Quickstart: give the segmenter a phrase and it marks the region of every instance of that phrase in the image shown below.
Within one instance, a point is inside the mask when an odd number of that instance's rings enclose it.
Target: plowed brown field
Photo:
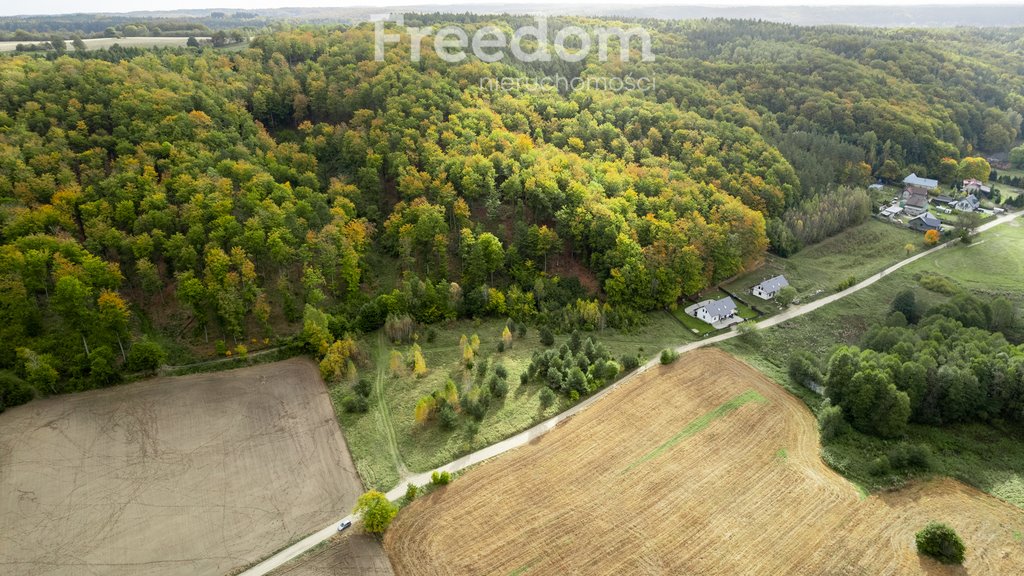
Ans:
[[[329,539],[321,546],[293,560],[281,567],[271,572],[269,576],[394,576],[388,558],[376,537],[351,529]]]
[[[924,483],[896,492],[863,498],[855,487],[821,463],[815,418],[803,404],[753,369],[719,350],[687,353],[671,366],[658,368],[625,385],[571,421],[528,446],[468,472],[463,478],[404,509],[386,534],[385,545],[397,574],[616,574],[957,574],[964,569],[942,566],[917,555],[913,533],[932,519],[949,523],[962,535],[968,547],[967,574],[1024,574],[1024,511],[949,479]]]
[[[31,402],[0,414],[0,574],[27,576],[56,575],[222,575],[262,557],[350,511],[362,489],[315,363],[295,359],[223,372],[167,378]]]

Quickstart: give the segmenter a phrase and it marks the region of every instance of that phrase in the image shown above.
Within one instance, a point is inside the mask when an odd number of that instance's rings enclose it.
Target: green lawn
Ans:
[[[707,323],[693,316],[686,314],[685,307],[691,305],[685,301],[683,304],[672,310],[672,314],[688,330],[696,337],[702,337],[714,331],[714,327]]]
[[[768,255],[763,266],[743,275],[726,286],[732,292],[747,296],[751,288],[763,280],[780,274],[784,275],[803,301],[825,294],[833,292],[839,283],[851,276],[860,280],[908,256],[905,246],[912,243],[916,250],[924,250],[923,235],[895,225],[882,222],[872,218],[860,225],[821,242],[807,247],[789,258]],[[769,302],[757,304],[769,311],[777,311],[778,307]]]
[[[914,288],[919,302],[926,308],[949,297],[923,289],[916,280],[924,273],[942,274],[967,290],[985,296],[1005,295],[1021,305],[1024,299],[1024,226],[1017,221],[983,233],[972,245],[954,245],[889,275],[871,286],[814,312],[777,326],[761,330],[751,337],[723,342],[719,346],[741,358],[805,400],[814,411],[819,407],[822,398],[790,381],[787,370],[790,355],[806,349],[825,360],[838,344],[857,344],[870,326],[884,318],[896,293],[908,287]],[[1024,432],[975,424],[940,428],[912,425],[906,441],[930,445],[935,457],[935,473],[952,476],[1024,508]],[[884,489],[902,483],[907,478],[895,476],[876,477],[869,474],[869,463],[897,443],[853,432],[840,440],[825,447],[822,454],[827,463],[868,490]]]
[[[370,410],[363,414],[348,414],[339,406],[340,394],[334,394],[339,419],[360,475],[368,488],[389,489],[399,481],[400,465],[412,472],[425,471],[508,437],[571,406],[568,399],[561,397],[547,409],[541,409],[539,397],[542,385],[520,386],[519,375],[527,369],[533,352],[542,348],[537,330],[531,327],[523,339],[515,338],[511,350],[497,352],[505,321],[491,319],[478,322],[459,321],[446,326],[435,326],[436,335],[433,342],[419,341],[430,373],[420,379],[410,375],[392,376],[387,368],[392,347],[408,357],[409,345],[392,346],[376,333],[361,339],[360,346],[372,354],[372,367],[364,368],[361,375],[375,379],[380,387],[371,395]],[[472,384],[476,372],[463,369],[459,340],[464,333],[469,339],[474,333],[481,339],[477,361],[486,356],[491,367],[488,375],[499,362],[508,370],[509,393],[504,400],[492,399],[490,407],[474,436],[471,432],[470,417],[462,415],[455,430],[444,430],[436,421],[418,425],[413,418],[415,405],[420,398],[442,388],[449,377],[465,392]],[[662,349],[694,339],[666,312],[650,314],[648,325],[634,332],[611,330],[583,334],[598,338],[616,359],[625,354],[639,354],[644,362]],[[568,340],[568,335],[557,335],[555,347]]]

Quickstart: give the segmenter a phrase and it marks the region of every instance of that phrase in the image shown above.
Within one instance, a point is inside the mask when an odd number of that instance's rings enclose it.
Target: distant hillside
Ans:
[[[53,33],[95,35],[131,24],[142,24],[153,30],[163,30],[260,28],[281,21],[297,24],[349,24],[365,21],[372,15],[382,12],[504,14],[544,13],[555,15],[610,16],[630,18],[687,19],[738,19],[788,23],[802,25],[849,25],[873,27],[1005,27],[1024,26],[1024,4],[886,6],[883,11],[877,6],[857,5],[835,6],[732,6],[597,4],[583,6],[567,4],[477,3],[439,4],[310,8],[302,7],[245,10],[221,8],[144,11],[122,13],[104,13],[0,17],[0,36],[9,36],[19,30],[29,33]]]

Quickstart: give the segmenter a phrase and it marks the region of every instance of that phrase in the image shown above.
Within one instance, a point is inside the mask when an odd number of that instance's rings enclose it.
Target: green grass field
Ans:
[[[1019,220],[983,233],[970,245],[954,245],[887,276],[872,286],[816,311],[771,328],[760,330],[752,337],[720,343],[722,348],[738,356],[805,400],[816,411],[822,399],[812,392],[792,383],[787,374],[788,360],[793,353],[806,349],[824,361],[838,344],[858,344],[866,330],[884,318],[896,293],[909,287],[914,289],[922,309],[949,298],[922,288],[917,279],[922,273],[941,274],[954,281],[962,288],[984,297],[1004,295],[1020,305],[1024,304],[1024,227]],[[1024,435],[1021,431],[973,424],[940,428],[912,425],[906,441],[930,445],[935,457],[933,473],[955,477],[1016,505],[1024,507]],[[885,489],[906,481],[906,476],[874,476],[869,472],[870,462],[898,443],[852,432],[840,440],[825,447],[822,453],[824,459],[837,470],[869,490]]]
[[[690,304],[685,302],[670,312],[694,337],[702,337],[714,331],[714,327],[699,319],[686,313],[684,308]]]
[[[340,405],[340,394],[333,394],[336,410],[361,477],[368,488],[389,489],[399,481],[401,473],[425,471],[517,433],[567,408],[571,401],[561,396],[549,408],[542,409],[539,397],[542,386],[538,384],[520,386],[519,375],[527,369],[534,351],[543,349],[536,329],[530,328],[524,338],[515,337],[511,350],[497,352],[505,321],[491,319],[478,322],[459,321],[446,326],[435,326],[436,335],[432,343],[421,338],[420,343],[429,373],[420,379],[408,374],[392,376],[388,367],[391,350],[396,349],[408,357],[409,345],[393,346],[375,332],[359,342],[372,357],[373,367],[363,369],[362,376],[374,379],[378,387],[371,397],[369,412],[362,414],[346,414]],[[509,393],[503,400],[492,399],[489,410],[473,435],[469,416],[462,415],[455,430],[445,430],[436,422],[416,423],[413,416],[417,400],[442,388],[450,377],[464,392],[471,385],[476,371],[469,373],[463,368],[459,340],[464,333],[469,339],[475,332],[480,339],[477,361],[486,356],[492,368],[499,362],[508,370]],[[650,314],[648,325],[634,332],[611,330],[583,334],[595,337],[608,348],[614,358],[636,353],[645,361],[667,347],[695,339],[666,312]],[[555,347],[567,340],[568,335],[557,335]]]
[[[749,294],[750,288],[763,280],[781,274],[785,276],[803,301],[834,291],[837,285],[850,276],[860,280],[908,256],[905,246],[911,243],[917,251],[924,249],[922,234],[894,225],[871,219],[860,225],[821,242],[807,247],[789,258],[768,255],[763,266],[743,275],[726,286],[730,291],[743,295]],[[769,310],[779,309],[773,303],[765,302],[763,307]]]

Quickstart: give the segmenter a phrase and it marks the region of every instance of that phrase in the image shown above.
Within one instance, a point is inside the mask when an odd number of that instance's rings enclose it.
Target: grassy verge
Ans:
[[[963,288],[984,296],[1005,295],[1020,304],[1024,299],[1024,225],[1014,222],[983,233],[972,245],[954,245],[887,276],[871,286],[814,312],[744,338],[737,338],[721,343],[720,347],[738,356],[801,398],[816,412],[822,399],[812,392],[791,382],[787,372],[789,358],[795,352],[806,350],[825,360],[838,344],[859,344],[864,332],[888,313],[891,300],[901,289],[913,288],[923,309],[948,298],[921,288],[917,280],[923,274],[942,274]],[[822,457],[832,467],[862,487],[874,491],[895,487],[918,475],[937,474],[951,476],[1020,507],[1024,507],[1024,432],[999,425],[970,425],[936,427],[911,425],[905,438],[896,441],[880,439],[853,431],[831,442],[822,449]],[[880,473],[872,467],[872,462],[902,442],[928,446],[933,456],[931,470],[927,472],[904,471]]]

